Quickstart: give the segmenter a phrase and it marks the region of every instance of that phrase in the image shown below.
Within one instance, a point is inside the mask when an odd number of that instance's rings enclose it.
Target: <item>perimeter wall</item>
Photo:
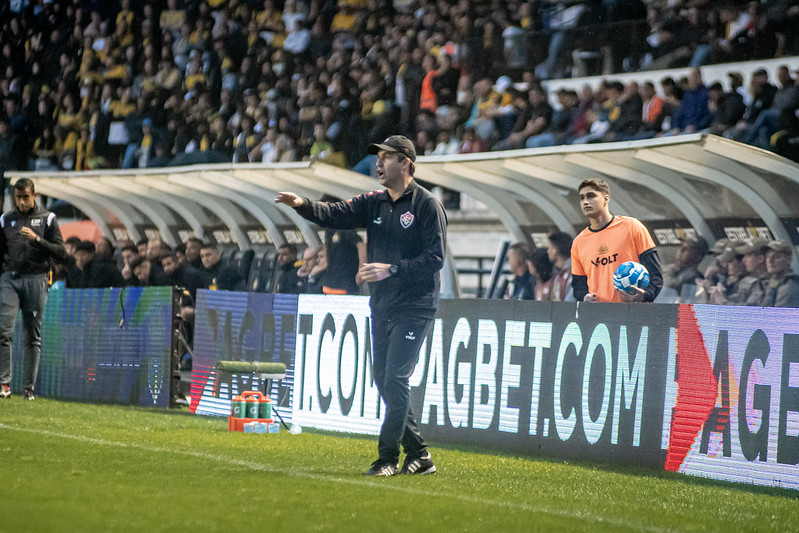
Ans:
[[[773,309],[691,305],[646,305],[515,302],[483,300],[443,300],[432,332],[425,343],[411,383],[413,409],[427,439],[439,443],[476,445],[487,450],[638,465],[716,479],[798,489],[799,477],[799,309]],[[369,435],[378,434],[383,407],[371,377],[371,336],[368,297],[307,295],[292,296],[199,291],[191,410],[199,414],[228,415],[231,394],[263,385],[256,380],[217,373],[213,368],[216,360],[284,361],[288,366],[287,379],[269,385],[269,393],[284,417],[307,427]]]

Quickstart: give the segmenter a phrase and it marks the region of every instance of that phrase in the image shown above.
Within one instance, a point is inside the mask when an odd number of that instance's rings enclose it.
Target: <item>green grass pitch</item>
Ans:
[[[63,402],[43,399],[28,403],[17,396],[0,402],[0,532],[143,532],[222,531],[226,532],[299,531],[707,531],[796,531],[799,523],[799,492],[726,484],[642,469],[494,454],[430,445],[439,472],[431,476],[399,476],[377,479],[360,476],[376,456],[376,439],[308,431],[293,436],[283,429],[278,435],[229,433],[224,419],[193,416],[185,412]]]

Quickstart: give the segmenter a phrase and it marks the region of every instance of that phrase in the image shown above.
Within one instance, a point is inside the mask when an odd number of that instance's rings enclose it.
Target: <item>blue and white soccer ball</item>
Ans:
[[[620,290],[632,295],[638,294],[634,287],[645,289],[649,284],[649,274],[647,269],[642,264],[632,261],[626,261],[617,267],[612,278],[613,284],[616,289]]]

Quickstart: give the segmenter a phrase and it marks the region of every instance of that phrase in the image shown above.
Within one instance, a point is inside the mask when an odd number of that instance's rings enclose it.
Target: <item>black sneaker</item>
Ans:
[[[3,399],[12,397],[11,396],[11,392],[10,388],[8,384],[2,384],[4,385],[0,385],[0,398],[4,398]]]
[[[399,473],[402,475],[426,475],[436,473],[436,468],[431,459],[429,452],[426,452],[424,456],[420,457],[410,456],[406,456],[403,466]]]
[[[372,466],[362,475],[369,476],[375,476],[388,477],[397,474],[398,470],[398,464],[390,461],[379,459],[370,465]]]
[[[23,395],[23,399],[28,400],[33,400],[36,398],[35,397],[33,389],[29,387],[24,389]]]

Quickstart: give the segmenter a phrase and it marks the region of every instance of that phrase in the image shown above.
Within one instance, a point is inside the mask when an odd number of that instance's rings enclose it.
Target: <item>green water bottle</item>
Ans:
[[[259,406],[260,411],[259,414],[259,418],[264,419],[271,419],[271,401],[268,397],[264,397],[262,401]]]
[[[231,402],[231,415],[235,418],[246,418],[246,402],[242,396],[235,396]]]

